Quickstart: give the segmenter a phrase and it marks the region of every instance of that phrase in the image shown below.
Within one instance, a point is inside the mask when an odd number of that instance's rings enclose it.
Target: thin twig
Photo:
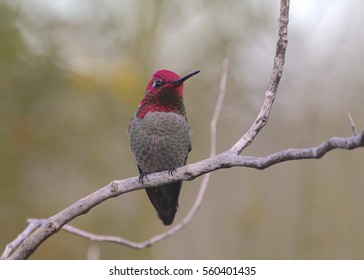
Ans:
[[[350,121],[352,129],[354,135],[357,135],[357,132],[355,124],[352,117],[350,113],[348,113],[348,117]]]

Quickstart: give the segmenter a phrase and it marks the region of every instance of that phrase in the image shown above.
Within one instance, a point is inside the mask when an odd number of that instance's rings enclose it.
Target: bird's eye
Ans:
[[[162,80],[155,80],[153,83],[153,87],[157,88],[163,85],[163,84]]]

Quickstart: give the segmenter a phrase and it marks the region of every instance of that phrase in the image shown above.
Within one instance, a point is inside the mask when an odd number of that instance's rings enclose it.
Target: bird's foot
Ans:
[[[173,172],[177,171],[176,170],[176,168],[174,165],[172,168],[168,169],[168,174],[172,176],[173,176]]]
[[[144,184],[144,178],[147,179],[148,182],[149,180],[147,176],[147,173],[141,173],[139,177],[139,183]]]

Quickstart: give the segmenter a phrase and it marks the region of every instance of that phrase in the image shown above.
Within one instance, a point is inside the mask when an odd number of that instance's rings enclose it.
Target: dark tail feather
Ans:
[[[163,185],[159,187],[147,188],[146,191],[150,200],[157,212],[159,217],[165,226],[172,224],[178,207],[178,199],[182,183],[182,180],[174,183]]]

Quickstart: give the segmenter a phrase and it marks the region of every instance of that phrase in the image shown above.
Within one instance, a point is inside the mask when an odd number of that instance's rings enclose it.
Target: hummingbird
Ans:
[[[187,121],[186,113],[183,98],[183,82],[201,71],[195,71],[182,77],[171,71],[167,70],[158,70],[153,75],[146,88],[144,96],[130,122],[128,130],[131,150],[134,155],[140,175],[138,180],[142,183],[147,174],[168,170],[171,175],[176,168],[186,165],[188,154],[191,150],[191,130]],[[183,181],[176,182],[149,188],[146,188],[146,192],[160,219],[166,226],[172,224],[178,207],[178,199]]]

